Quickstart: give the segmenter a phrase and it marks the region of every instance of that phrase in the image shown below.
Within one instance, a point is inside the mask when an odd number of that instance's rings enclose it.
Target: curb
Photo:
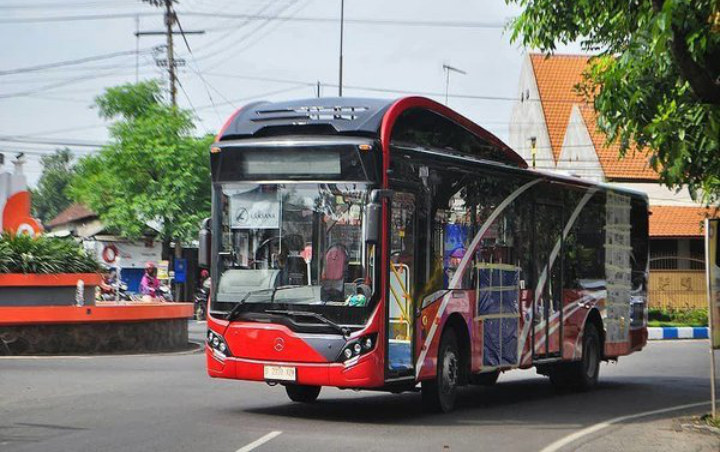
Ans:
[[[655,340],[680,339],[709,339],[709,327],[648,327],[648,340]]]

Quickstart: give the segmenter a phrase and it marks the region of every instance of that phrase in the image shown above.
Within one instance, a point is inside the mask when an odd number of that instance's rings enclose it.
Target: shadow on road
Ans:
[[[455,425],[462,424],[485,425],[516,423],[526,425],[540,424],[545,428],[552,428],[553,424],[574,424],[583,425],[629,414],[671,406],[697,402],[697,386],[707,385],[707,381],[699,378],[674,378],[649,377],[640,379],[632,378],[617,378],[601,382],[594,391],[577,393],[561,393],[555,390],[547,380],[538,378],[518,381],[502,382],[493,387],[466,387],[459,392],[455,412],[443,415],[423,412],[420,393],[406,393],[398,395],[360,392],[354,397],[323,398],[323,393],[315,404],[288,404],[245,409],[241,412],[310,420],[320,420],[353,424],[418,425]]]

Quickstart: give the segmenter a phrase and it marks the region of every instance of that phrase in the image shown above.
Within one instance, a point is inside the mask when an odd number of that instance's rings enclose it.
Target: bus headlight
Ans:
[[[207,338],[206,343],[212,350],[215,355],[221,358],[224,358],[230,355],[228,347],[223,337],[216,333],[211,330],[208,330]]]
[[[376,332],[353,340],[347,343],[339,355],[338,360],[343,362],[360,356],[369,353],[375,348],[377,336]]]

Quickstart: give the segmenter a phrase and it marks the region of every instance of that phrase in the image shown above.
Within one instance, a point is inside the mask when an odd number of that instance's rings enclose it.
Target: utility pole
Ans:
[[[136,58],[135,73],[136,77],[135,83],[139,83],[139,45],[140,39],[139,30],[140,16],[136,14],[135,21],[136,29],[135,33],[136,39]]]
[[[156,64],[161,67],[166,67],[169,75],[169,89],[171,102],[173,106],[177,107],[177,80],[176,67],[185,65],[185,59],[175,59],[173,35],[178,34],[188,35],[205,34],[205,30],[183,31],[173,31],[173,27],[177,20],[176,14],[172,7],[173,0],[157,0],[157,2],[148,2],[156,6],[165,6],[165,12],[164,16],[165,24],[165,29],[161,31],[136,31],[135,35],[138,39],[142,36],[154,36],[161,35],[166,37],[166,60],[156,58]]]
[[[321,83],[318,79],[316,88],[317,90],[317,97],[320,98],[321,96]]]
[[[450,72],[456,72],[460,74],[466,75],[467,73],[464,71],[452,66],[445,64],[443,64],[443,69],[446,73],[445,96],[445,104],[447,107],[448,103],[449,82],[450,76]]]
[[[165,17],[166,29],[168,70],[169,76],[171,102],[173,107],[177,107],[177,103],[176,94],[177,96],[175,65],[173,41],[173,25],[175,21],[174,11],[172,9],[172,0],[165,0]]]
[[[339,85],[338,83],[339,91],[339,97],[342,97],[343,77],[343,44],[344,22],[344,0],[341,0],[341,6],[340,29],[340,37],[339,60]]]

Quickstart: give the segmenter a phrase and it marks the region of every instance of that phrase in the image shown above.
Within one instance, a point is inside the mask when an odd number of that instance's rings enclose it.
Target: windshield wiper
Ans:
[[[249,297],[256,294],[273,290],[275,289],[260,289],[258,290],[250,291],[246,293],[244,297],[229,311],[226,317],[226,321],[232,321],[239,313],[241,308]],[[274,291],[273,294],[274,296]]]
[[[275,295],[278,291],[280,291],[298,287],[297,285],[292,285],[288,286],[282,286],[271,288],[264,289],[260,289],[248,292],[229,312],[226,317],[226,321],[232,321],[239,313],[241,308],[249,297],[265,292],[271,292],[270,303],[274,303]]]
[[[267,309],[269,310],[265,310],[266,313],[284,315],[289,316],[306,317],[310,317],[319,320],[342,334],[344,338],[348,338],[352,331],[349,328],[341,326],[318,313],[303,311],[279,310]]]

